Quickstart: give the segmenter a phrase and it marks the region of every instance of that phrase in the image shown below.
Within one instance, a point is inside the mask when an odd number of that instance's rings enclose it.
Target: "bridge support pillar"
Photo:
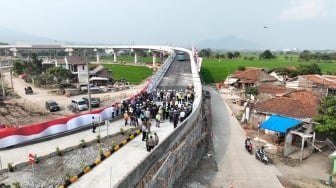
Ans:
[[[13,54],[14,57],[19,57],[17,56],[21,55],[16,48],[11,48],[10,50]]]
[[[73,49],[71,48],[67,48],[66,47],[65,52],[67,52],[69,56],[72,56]]]
[[[153,69],[157,68],[156,67],[156,58],[157,60],[156,53],[154,52],[152,52],[153,56]]]
[[[137,64],[138,62],[138,56],[135,50],[134,53],[134,63]]]
[[[113,50],[114,62],[115,63],[117,63],[117,51],[115,50]]]
[[[98,52],[96,53],[96,57],[97,65],[100,61],[100,56]]]

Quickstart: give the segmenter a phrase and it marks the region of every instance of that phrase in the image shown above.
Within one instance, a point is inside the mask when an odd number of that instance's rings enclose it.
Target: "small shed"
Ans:
[[[284,156],[287,156],[295,151],[292,146],[293,136],[293,135],[297,135],[301,137],[301,145],[300,156],[300,160],[303,160],[304,156],[304,147],[305,143],[308,139],[312,139],[312,144],[314,141],[315,133],[311,134],[311,130],[307,128],[308,132],[304,130],[306,129],[302,126],[301,126],[304,122],[300,120],[288,117],[286,117],[278,115],[273,115],[259,126],[261,127],[259,128],[265,129],[286,135],[285,136]]]

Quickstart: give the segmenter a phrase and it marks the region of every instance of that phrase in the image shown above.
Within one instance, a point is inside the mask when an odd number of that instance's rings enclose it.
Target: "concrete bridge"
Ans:
[[[170,54],[174,52],[174,47],[165,46],[145,45],[50,45],[46,44],[42,45],[34,44],[18,44],[16,45],[0,45],[0,56],[8,56],[20,58],[25,54],[35,52],[48,52],[52,54],[56,51],[63,51],[67,53],[70,57],[76,49],[87,50],[96,55],[97,62],[99,62],[101,53],[103,51],[106,53],[112,53],[114,58],[114,62],[117,63],[118,51],[129,50],[134,53],[134,63],[138,63],[138,52],[141,50],[147,50],[153,54],[153,66],[155,66],[156,61],[160,54]]]

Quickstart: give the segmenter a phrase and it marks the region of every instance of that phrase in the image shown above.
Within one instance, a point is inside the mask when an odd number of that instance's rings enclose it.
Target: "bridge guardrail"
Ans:
[[[151,84],[150,82],[148,89],[147,87],[147,92],[151,92],[152,90],[156,88],[161,81],[166,72],[174,60],[176,53],[174,52],[169,56],[163,64],[163,65],[152,77]]]

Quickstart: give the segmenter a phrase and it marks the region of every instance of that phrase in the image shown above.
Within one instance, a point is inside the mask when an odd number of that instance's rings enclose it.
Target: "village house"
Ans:
[[[278,85],[264,84],[260,84],[257,88],[259,93],[257,98],[258,103],[271,99],[276,97],[283,96],[288,90],[283,86]]]
[[[89,68],[89,71],[88,70],[86,59],[84,57],[76,55],[71,55],[73,56],[65,56],[64,58],[60,58],[55,60],[55,66],[57,67],[61,67],[71,71],[71,72],[73,76],[72,80],[73,82],[82,83],[87,83],[88,81],[88,77],[93,77],[105,78],[104,80],[109,79],[107,80],[112,80],[112,72],[110,71],[106,68],[101,65],[93,65],[95,66]]]
[[[280,85],[281,83],[274,77],[268,74],[264,69],[258,68],[246,68],[246,69],[242,71],[236,70],[232,75],[228,77],[228,80],[223,84],[227,84],[236,88],[243,89],[250,86],[256,86],[263,83],[265,84],[266,83],[274,85]]]
[[[301,75],[294,78],[286,82],[286,88],[288,88],[298,90],[304,89],[315,93],[321,96],[332,95],[336,95],[336,76],[332,75],[321,75],[316,74],[312,75]]]
[[[297,150],[297,147],[301,147],[300,159],[304,159],[303,150],[303,146],[308,140],[312,146],[315,138],[315,134],[313,128],[312,120],[318,113],[319,97],[311,91],[301,90],[299,91],[292,91],[281,96],[277,97],[252,105],[251,106],[246,108],[246,112],[252,112],[247,116],[249,124],[253,126],[256,129],[261,129],[264,133],[273,135],[278,144],[283,141],[285,141],[284,148],[284,155],[287,156]],[[293,144],[293,140],[299,140],[300,144],[295,148]],[[309,153],[312,153],[313,147],[310,147]]]
[[[277,97],[261,102],[252,105],[250,109],[251,113],[249,117],[248,122],[253,125],[257,125],[259,121],[262,122],[268,119],[271,115],[275,114],[283,116],[302,120],[308,122],[318,114],[319,99],[317,95],[309,91],[303,90],[298,91],[293,91],[285,94],[281,96]]]

